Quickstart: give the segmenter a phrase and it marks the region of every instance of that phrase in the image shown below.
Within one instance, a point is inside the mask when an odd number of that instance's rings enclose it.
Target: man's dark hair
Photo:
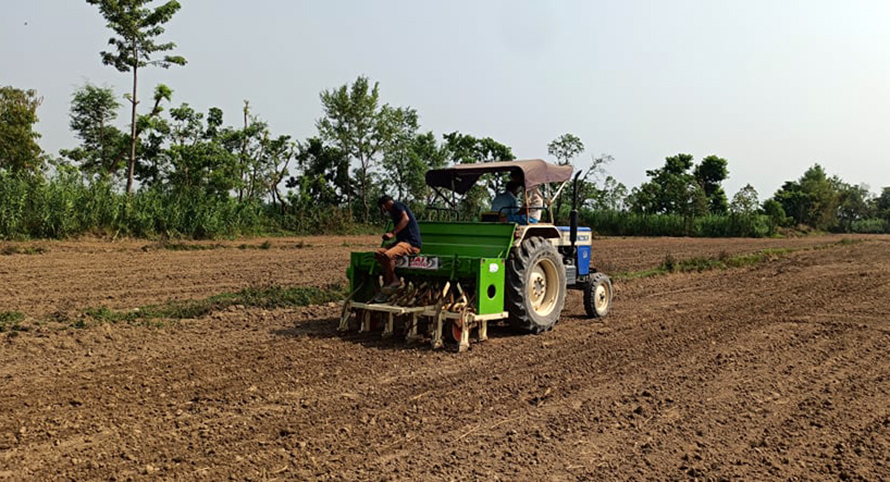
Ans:
[[[519,182],[511,180],[512,181],[507,182],[506,186],[506,190],[509,192],[513,193],[514,192],[521,187],[522,184]]]
[[[392,196],[386,195],[382,195],[377,201],[377,207],[381,207],[388,202],[393,200]]]

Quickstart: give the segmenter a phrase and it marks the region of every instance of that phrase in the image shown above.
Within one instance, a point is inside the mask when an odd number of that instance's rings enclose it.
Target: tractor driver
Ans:
[[[527,210],[528,215],[522,214],[524,223],[522,224],[530,224],[539,222],[541,218],[544,201],[539,188],[535,187],[534,189],[526,192],[526,200],[522,210]]]
[[[395,276],[395,269],[396,259],[408,255],[415,255],[419,253],[422,245],[420,231],[415,217],[409,208],[404,204],[387,195],[383,195],[379,198],[377,203],[382,212],[390,214],[393,224],[393,231],[383,234],[383,241],[389,241],[395,238],[395,243],[377,249],[376,258],[383,271],[384,283],[383,292],[390,292],[400,287],[402,282]]]
[[[512,180],[506,184],[505,191],[500,193],[492,200],[491,211],[497,212],[502,219],[510,220],[517,210],[519,206],[518,196],[521,191],[522,186],[520,182]]]

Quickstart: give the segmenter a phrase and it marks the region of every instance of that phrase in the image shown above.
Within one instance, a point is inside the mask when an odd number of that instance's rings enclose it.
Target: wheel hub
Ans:
[[[554,309],[558,295],[558,275],[555,266],[551,260],[547,259],[541,259],[533,268],[530,273],[528,290],[529,296],[530,306],[539,316],[546,316]]]
[[[546,279],[539,275],[535,275],[532,283],[533,297],[536,299],[540,298],[545,292],[546,284]]]
[[[595,304],[596,308],[600,311],[604,309],[608,303],[608,299],[606,287],[602,285],[596,287],[594,296]]]

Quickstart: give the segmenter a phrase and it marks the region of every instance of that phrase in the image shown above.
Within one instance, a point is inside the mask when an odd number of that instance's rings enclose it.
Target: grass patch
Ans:
[[[174,251],[199,251],[223,249],[231,249],[236,248],[242,250],[270,250],[273,246],[272,242],[267,240],[257,245],[244,243],[234,247],[218,243],[209,244],[173,242],[160,242],[143,247],[144,252],[154,249],[162,249]],[[307,246],[302,241],[296,245],[300,248]]]
[[[246,306],[267,308],[269,309],[287,307],[295,307],[332,302],[344,299],[348,295],[347,288],[341,285],[331,285],[323,288],[313,287],[288,287],[274,286],[258,288],[251,287],[236,293],[233,297],[226,299],[232,304],[238,304]]]
[[[666,255],[664,261],[657,267],[645,270],[615,274],[614,278],[627,280],[651,277],[675,273],[701,272],[722,269],[742,268],[776,260],[796,252],[827,249],[840,246],[849,246],[865,242],[866,240],[845,238],[839,241],[810,247],[766,249],[752,253],[731,256],[725,251],[714,257],[696,257],[683,260],[678,260],[671,254]]]
[[[15,311],[0,311],[0,333],[7,332],[12,332],[23,331],[26,329],[20,324],[26,318],[23,313]]]
[[[701,272],[719,269],[740,268],[774,260],[789,254],[792,250],[783,249],[775,250],[769,249],[754,253],[730,256],[724,254],[715,258],[702,257],[698,257],[680,261],[670,261],[666,260],[660,268],[669,273],[686,272]]]
[[[271,249],[272,245],[270,241],[267,240],[262,243],[258,245],[241,244],[237,248],[243,250],[254,249],[263,250],[267,250]]]
[[[0,248],[0,255],[6,255],[4,256],[14,255],[37,255],[46,253],[47,249],[40,246],[27,246],[23,247],[19,246],[8,245]]]
[[[201,300],[176,301],[158,305],[150,305],[131,310],[115,310],[104,307],[85,309],[84,316],[97,322],[112,323],[137,323],[158,326],[163,324],[163,320],[176,320],[198,318],[232,306],[259,307],[268,309],[305,306],[341,300],[347,296],[347,289],[341,285],[332,285],[324,287],[285,287],[275,285],[262,287],[251,287],[237,292],[220,294]],[[87,326],[82,322],[79,327]]]
[[[219,243],[211,244],[178,243],[162,243],[160,247],[165,250],[178,251],[197,251],[221,249],[226,247]]]
[[[842,246],[846,246],[858,244],[865,242],[865,240],[863,239],[844,238],[839,241],[835,244]]]

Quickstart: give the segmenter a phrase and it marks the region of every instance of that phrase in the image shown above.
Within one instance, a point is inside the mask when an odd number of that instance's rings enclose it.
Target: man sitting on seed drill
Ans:
[[[378,205],[382,212],[389,213],[393,223],[393,230],[383,235],[383,240],[388,241],[395,238],[396,242],[377,249],[376,258],[383,271],[384,281],[383,293],[390,293],[401,286],[401,281],[395,276],[395,266],[397,258],[408,255],[415,255],[419,253],[422,245],[419,227],[411,210],[404,204],[387,195],[383,195],[378,200]]]

